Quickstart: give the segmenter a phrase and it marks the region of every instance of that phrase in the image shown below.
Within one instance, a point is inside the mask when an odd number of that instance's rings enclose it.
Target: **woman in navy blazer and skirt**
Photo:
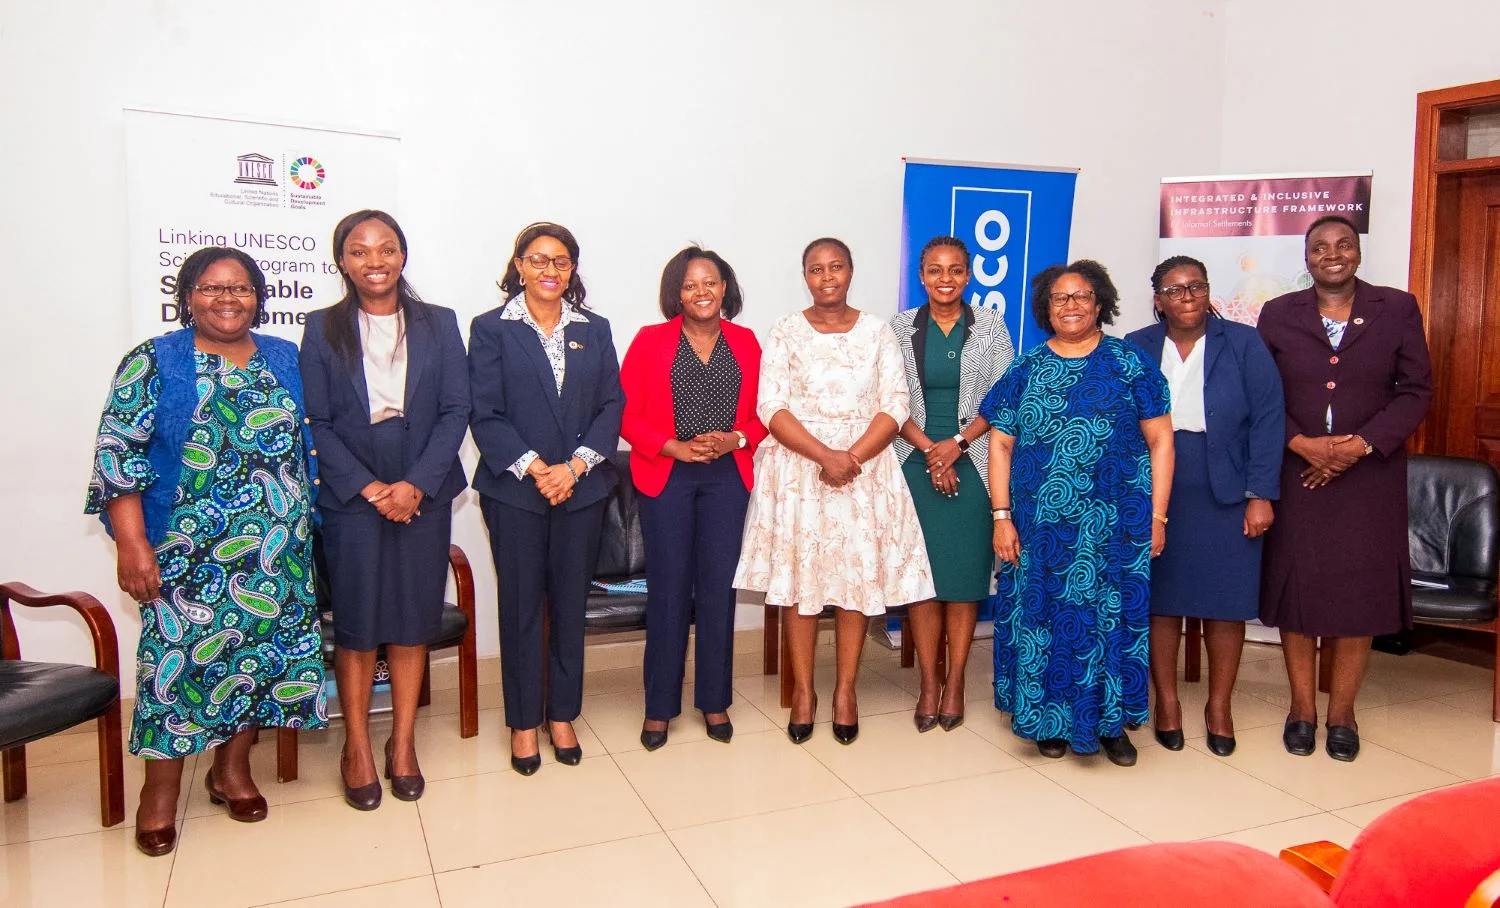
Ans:
[[[585,605],[597,557],[606,499],[617,477],[609,458],[617,449],[623,405],[618,362],[608,321],[584,307],[585,289],[577,270],[579,247],[572,233],[560,225],[542,222],[525,227],[516,239],[512,259],[500,283],[507,302],[473,320],[470,338],[471,431],[481,456],[474,480],[489,533],[497,575],[504,706],[511,737],[511,764],[522,775],[534,774],[541,762],[536,730],[545,718],[557,761],[575,766],[583,756],[571,723],[581,712]],[[543,610],[551,623],[544,641]]]
[[[1257,616],[1263,535],[1274,519],[1271,502],[1279,497],[1284,417],[1282,384],[1272,357],[1253,328],[1222,319],[1212,306],[1206,269],[1200,261],[1180,254],[1160,262],[1151,277],[1157,323],[1127,335],[1156,361],[1169,382],[1177,462],[1168,514],[1175,541],[1151,564],[1151,673],[1156,690],[1155,737],[1167,750],[1182,750],[1184,741],[1176,672],[1183,617],[1203,620],[1209,667],[1209,696],[1205,711],[1208,748],[1217,755],[1227,756],[1235,750],[1231,698],[1243,647],[1246,621]]]
[[[463,342],[454,311],[422,302],[403,276],[408,242],[396,221],[383,211],[363,210],[346,216],[335,228],[332,248],[347,291],[340,303],[309,315],[300,354],[309,420],[323,473],[317,503],[322,514],[322,537],[334,617],[335,671],[347,734],[340,766],[347,803],[361,811],[378,807],[382,793],[370,750],[367,721],[377,649],[384,646],[391,675],[393,725],[384,750],[385,775],[392,780],[392,794],[403,800],[417,800],[425,789],[415,750],[414,725],[428,643],[437,635],[445,589],[453,500],[467,485],[458,455],[469,417],[468,376]]]

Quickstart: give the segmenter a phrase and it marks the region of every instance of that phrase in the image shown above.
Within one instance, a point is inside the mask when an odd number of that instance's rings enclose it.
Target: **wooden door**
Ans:
[[[1500,174],[1468,174],[1459,179],[1458,300],[1461,313],[1474,323],[1473,337],[1464,338],[1464,361],[1454,363],[1453,377],[1458,406],[1450,408],[1449,439],[1461,443],[1467,437],[1472,439],[1472,450],[1464,455],[1486,460],[1500,470]],[[1466,374],[1474,376],[1472,383],[1463,381]]]

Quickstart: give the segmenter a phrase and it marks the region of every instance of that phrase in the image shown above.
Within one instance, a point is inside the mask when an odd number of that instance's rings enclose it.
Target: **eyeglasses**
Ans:
[[[1052,307],[1061,308],[1071,300],[1087,306],[1095,301],[1095,292],[1091,290],[1080,290],[1070,293],[1051,293],[1049,299]]]
[[[1199,281],[1183,285],[1171,285],[1164,287],[1159,291],[1160,295],[1173,302],[1179,302],[1190,294],[1194,298],[1208,297],[1210,290],[1210,285],[1206,282]]]
[[[244,284],[229,285],[217,284],[200,284],[193,287],[194,291],[208,298],[219,298],[226,293],[239,298],[248,298],[255,295],[255,291],[252,286]]]
[[[557,271],[564,272],[571,270],[575,264],[571,257],[565,255],[561,256],[549,256],[539,253],[524,256],[526,261],[534,268],[541,270],[546,268],[550,262]]]

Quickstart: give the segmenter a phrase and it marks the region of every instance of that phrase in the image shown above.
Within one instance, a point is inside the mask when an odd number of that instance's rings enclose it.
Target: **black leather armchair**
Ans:
[[[0,770],[3,774],[4,801],[21,800],[28,792],[24,745],[96,718],[99,759],[101,824],[107,827],[119,824],[124,819],[124,790],[118,650],[114,625],[105,608],[92,596],[79,592],[47,595],[19,582],[0,583]],[[91,631],[96,667],[22,661],[10,608],[11,602],[28,607],[67,606],[77,612]]]
[[[645,579],[645,547],[638,507],[638,495],[629,476],[629,450],[621,450],[614,459],[619,479],[606,501],[604,521],[594,579],[605,583],[626,583]],[[595,587],[590,590],[585,609],[585,633],[590,635],[646,629],[646,595],[610,593]]]
[[[1492,711],[1494,720],[1500,723],[1500,637],[1497,633],[1497,597],[1500,593],[1500,498],[1500,482],[1493,467],[1481,460],[1416,454],[1409,459],[1408,484],[1410,562],[1413,576],[1413,617],[1420,623],[1495,634],[1497,667]]]

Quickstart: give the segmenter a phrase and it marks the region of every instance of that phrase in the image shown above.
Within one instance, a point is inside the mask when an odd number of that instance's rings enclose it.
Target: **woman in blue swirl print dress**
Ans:
[[[1036,741],[1041,755],[1058,759],[1070,747],[1080,755],[1102,750],[1118,766],[1134,765],[1137,754],[1124,729],[1144,723],[1148,716],[1149,561],[1163,550],[1174,462],[1168,386],[1161,372],[1137,346],[1102,333],[1118,312],[1118,294],[1104,267],[1088,259],[1044,269],[1032,282],[1033,316],[1052,337],[1017,359],[984,400],[979,412],[991,423],[989,471],[996,555],[1003,561],[993,643],[997,708],[1011,713],[1015,734]]]
[[[215,757],[204,781],[212,804],[223,804],[235,821],[264,820],[268,809],[251,776],[248,753],[257,727],[317,728],[327,724],[322,691],[324,674],[311,568],[311,486],[317,484],[294,343],[251,333],[266,298],[266,280],[254,261],[242,251],[214,246],[190,254],[178,273],[175,293],[183,329],[142,343],[125,356],[114,378],[97,437],[85,510],[99,514],[117,543],[119,585],[140,604],[143,619],[130,750],[147,761],[136,824],[136,847],[150,855],[166,854],[176,846],[175,815],[185,757],[212,749]]]

